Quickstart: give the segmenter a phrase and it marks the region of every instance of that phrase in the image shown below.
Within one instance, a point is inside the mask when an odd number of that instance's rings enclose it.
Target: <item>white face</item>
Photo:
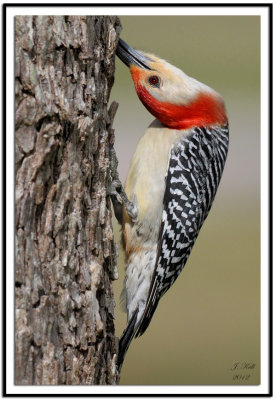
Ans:
[[[148,64],[153,69],[144,71],[144,78],[140,82],[147,90],[151,95],[161,102],[166,102],[179,105],[186,105],[192,101],[201,93],[209,93],[215,97],[219,96],[214,90],[200,82],[188,76],[182,71],[176,67],[168,63],[167,61],[160,59],[154,55],[146,53],[140,52],[141,53],[153,61]],[[149,82],[150,77],[158,77],[159,81],[158,86],[153,85]]]

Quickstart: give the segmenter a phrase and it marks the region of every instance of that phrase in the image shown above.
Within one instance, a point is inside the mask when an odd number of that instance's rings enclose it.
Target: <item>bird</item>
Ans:
[[[127,325],[119,341],[118,369],[121,370],[126,353],[133,338],[143,335],[149,325],[161,298],[173,284],[183,269],[187,261],[200,230],[211,208],[225,165],[229,143],[229,126],[224,100],[215,90],[191,77],[175,66],[153,54],[134,49],[120,38],[118,42],[116,53],[120,60],[129,68],[136,92],[143,105],[155,118],[139,140],[130,164],[124,188],[125,193],[129,201],[128,207],[122,206],[122,233],[125,256],[125,280],[122,296],[127,315]],[[129,213],[130,203],[133,212]]]

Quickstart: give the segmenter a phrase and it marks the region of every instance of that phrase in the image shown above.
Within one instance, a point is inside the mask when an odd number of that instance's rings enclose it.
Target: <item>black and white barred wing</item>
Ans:
[[[164,207],[159,234],[159,245],[157,253],[156,263],[145,311],[138,330],[136,336],[143,334],[147,327],[162,295],[170,288],[184,267],[203,223],[208,214],[214,199],[221,177],[225,163],[228,149],[228,126],[214,128],[196,128],[179,142],[172,150],[168,168],[164,198]]]

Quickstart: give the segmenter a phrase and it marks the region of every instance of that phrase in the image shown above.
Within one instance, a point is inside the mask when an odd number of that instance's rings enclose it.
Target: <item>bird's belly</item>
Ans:
[[[125,291],[122,295],[122,297],[126,297],[126,309],[129,320],[137,308],[139,308],[139,312],[138,316],[137,321],[139,321],[142,315],[145,308],[149,290],[155,265],[156,257],[156,251],[157,247],[155,245],[144,248],[137,252],[133,252],[130,256],[127,263],[125,282]]]
[[[165,175],[154,170],[154,168],[150,170],[145,169],[137,179],[135,186],[133,187],[133,191],[131,196],[138,207],[138,225],[140,229],[140,234],[151,237],[153,241],[157,240],[158,231],[161,221],[163,206],[163,200],[165,188]]]

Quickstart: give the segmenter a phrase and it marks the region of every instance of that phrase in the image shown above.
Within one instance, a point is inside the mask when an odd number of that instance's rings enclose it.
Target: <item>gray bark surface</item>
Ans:
[[[116,103],[108,111],[108,101],[113,82],[116,46],[120,29],[120,23],[117,17],[55,16],[16,16],[15,21],[15,45],[16,49],[15,86],[16,133],[15,138],[16,176],[16,212],[15,331],[15,384],[117,384],[118,374],[115,363],[118,345],[114,330],[114,304],[112,282],[116,277],[116,248],[113,240],[111,203],[106,191],[110,183],[110,145],[114,140],[112,123],[116,110]]]

